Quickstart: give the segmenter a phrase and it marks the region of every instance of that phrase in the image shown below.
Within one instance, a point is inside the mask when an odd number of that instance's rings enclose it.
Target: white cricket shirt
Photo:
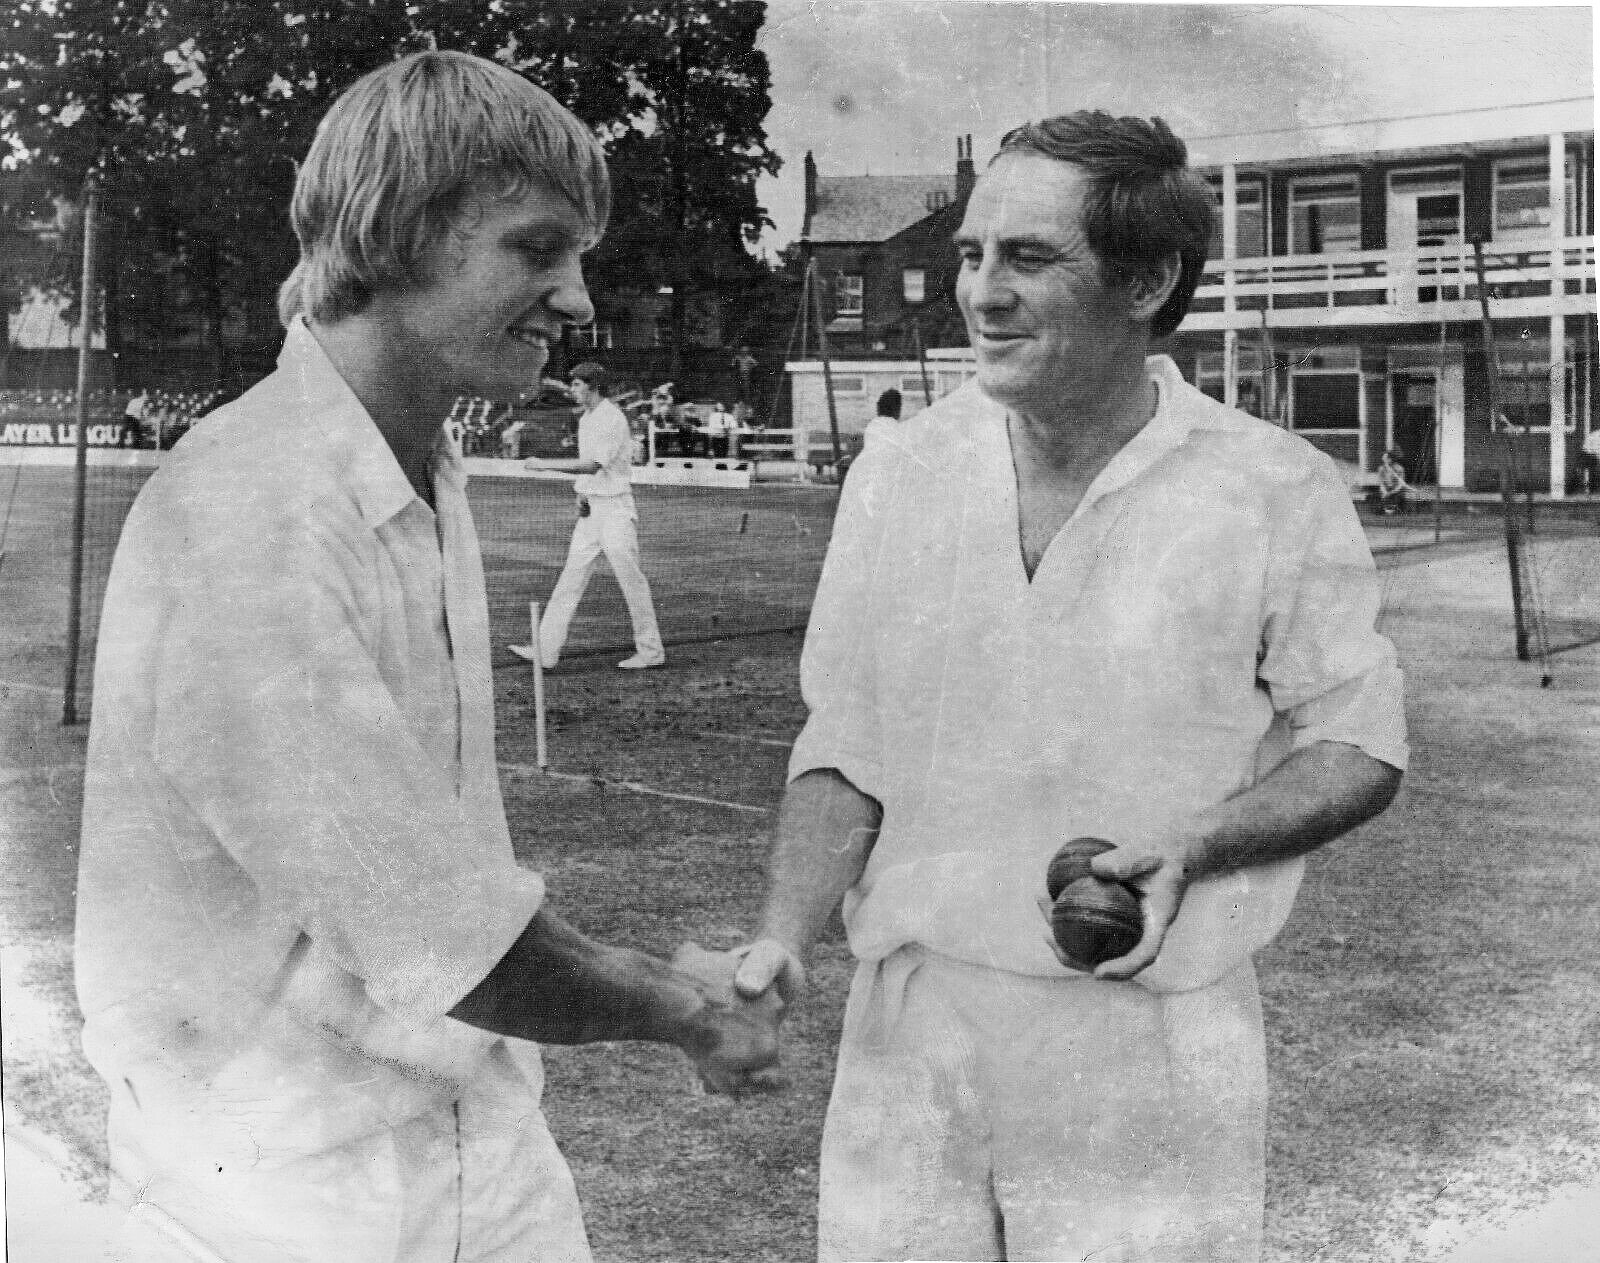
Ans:
[[[1348,493],[1332,462],[1299,438],[1210,400],[1184,382],[1170,358],[1153,356],[1148,367],[1161,401],[1153,418],[1101,472],[1028,581],[1020,556],[1016,481],[1003,409],[971,383],[901,426],[902,441],[870,444],[847,479],[803,654],[802,687],[811,715],[793,751],[789,774],[834,767],[883,806],[883,829],[844,911],[852,948],[862,960],[881,960],[907,944],[1016,972],[1073,977],[1051,954],[1038,908],[1047,862],[1061,841],[1083,834],[1119,839],[1155,834],[1247,787],[1292,749],[1322,740],[1347,743],[1400,768],[1407,758],[1399,672],[1391,644],[1374,630],[1380,586]],[[1187,989],[1215,981],[1282,928],[1304,866],[1296,859],[1193,884],[1159,959],[1138,980],[1155,989]]]
[[[231,1129],[259,1155],[323,1151],[387,1128],[460,1095],[500,1040],[445,1015],[505,953],[542,903],[543,880],[515,863],[496,778],[487,619],[481,564],[458,455],[442,440],[433,453],[436,512],[416,495],[377,428],[300,321],[290,329],[276,372],[185,439],[142,491],[127,520],[112,571],[101,624],[85,790],[76,956],[86,1053],[98,1072],[140,1096],[204,1115],[213,1138]],[[511,1041],[534,1095],[538,1099],[537,1049]]]
[[[608,399],[603,399],[580,416],[578,431],[578,459],[596,462],[601,467],[596,473],[580,475],[574,481],[575,492],[588,496],[613,496],[630,495],[633,440],[626,417],[618,406]]]

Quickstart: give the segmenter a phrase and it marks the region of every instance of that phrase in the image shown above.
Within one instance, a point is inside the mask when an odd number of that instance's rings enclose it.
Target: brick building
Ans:
[[[953,296],[957,258],[950,241],[960,223],[975,180],[970,136],[957,140],[957,159],[952,175],[906,176],[822,176],[808,151],[805,160],[805,213],[800,242],[803,257],[816,260],[831,353],[847,359],[913,355],[918,337],[924,347],[957,344],[965,341]]]

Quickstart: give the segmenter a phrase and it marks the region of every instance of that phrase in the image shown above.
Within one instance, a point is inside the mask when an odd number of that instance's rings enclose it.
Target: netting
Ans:
[[[758,485],[745,490],[636,487],[642,557],[667,645],[803,629],[831,529],[837,488],[811,485]],[[34,618],[4,619],[9,649],[37,667],[28,673],[41,685],[61,680],[70,592],[73,468],[67,464],[41,464],[50,449],[22,449],[8,454],[18,463],[0,469],[0,516],[5,522],[0,568],[0,608],[60,613],[46,622],[58,630],[45,641],[24,643]],[[468,488],[483,553],[496,666],[518,663],[506,646],[527,641],[529,601],[545,603],[561,569],[573,525],[571,484],[537,479],[473,477]],[[128,509],[153,468],[89,466],[86,477],[80,682],[85,697],[112,557]],[[630,622],[616,582],[602,562],[596,570],[570,631],[568,657],[631,650]]]
[[[650,583],[663,638],[668,645],[803,628],[820,573],[837,498],[835,487],[771,485],[739,490],[636,486],[642,566]],[[530,479],[473,478],[471,497],[483,554],[497,664],[511,660],[506,645],[527,642],[529,601],[546,602],[559,574],[572,531],[574,497],[569,483]],[[568,655],[631,649],[630,622],[620,591],[603,563],[597,569],[570,629]]]

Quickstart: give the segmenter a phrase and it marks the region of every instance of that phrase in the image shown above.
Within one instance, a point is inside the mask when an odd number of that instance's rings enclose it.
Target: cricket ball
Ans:
[[[1095,855],[1114,849],[1114,844],[1104,839],[1092,837],[1077,837],[1063,844],[1049,863],[1046,878],[1048,895],[1053,902],[1068,885],[1083,877],[1093,875],[1090,862]]]
[[[1124,955],[1135,947],[1142,937],[1143,921],[1139,895],[1129,886],[1090,875],[1078,878],[1065,886],[1053,902],[1051,920],[1053,935],[1070,967],[1090,973],[1100,964]]]

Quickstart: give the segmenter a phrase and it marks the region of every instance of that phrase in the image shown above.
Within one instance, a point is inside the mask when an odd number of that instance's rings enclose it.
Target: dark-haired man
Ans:
[[[863,431],[863,447],[882,441],[898,433],[902,407],[902,396],[899,390],[890,388],[883,391],[877,399],[874,416]]]
[[[1299,439],[1201,396],[1150,345],[1180,323],[1203,268],[1212,221],[1209,189],[1186,166],[1185,146],[1160,122],[1083,112],[1016,129],[978,182],[959,232],[958,298],[977,360],[978,379],[909,421],[910,442],[868,446],[846,485],[801,664],[809,719],[793,750],[759,939],[734,953],[740,990],[795,995],[806,955],[839,901],[857,960],[821,1155],[819,1245],[823,1260],[929,1258],[1245,1263],[1258,1257],[1263,1197],[1264,1040],[1251,954],[1282,927],[1307,853],[1384,808],[1407,760],[1398,672],[1391,645],[1373,629],[1378,593],[1371,557],[1335,465]],[[1144,935],[1127,955],[1082,974],[1057,957],[1036,906],[1052,852],[1078,834],[1115,841],[1093,869],[1142,888]]]
[[[578,455],[573,458],[529,458],[525,468],[576,474],[577,518],[566,559],[541,622],[539,644],[544,669],[556,667],[574,615],[601,554],[606,557],[625,599],[632,625],[635,653],[616,664],[623,670],[639,670],[663,666],[666,660],[649,584],[641,566],[637,529],[637,510],[631,488],[633,440],[626,416],[609,397],[609,375],[602,365],[588,360],[571,370],[571,392],[582,413],[578,425]],[[521,657],[532,653],[531,647],[511,646]]]

